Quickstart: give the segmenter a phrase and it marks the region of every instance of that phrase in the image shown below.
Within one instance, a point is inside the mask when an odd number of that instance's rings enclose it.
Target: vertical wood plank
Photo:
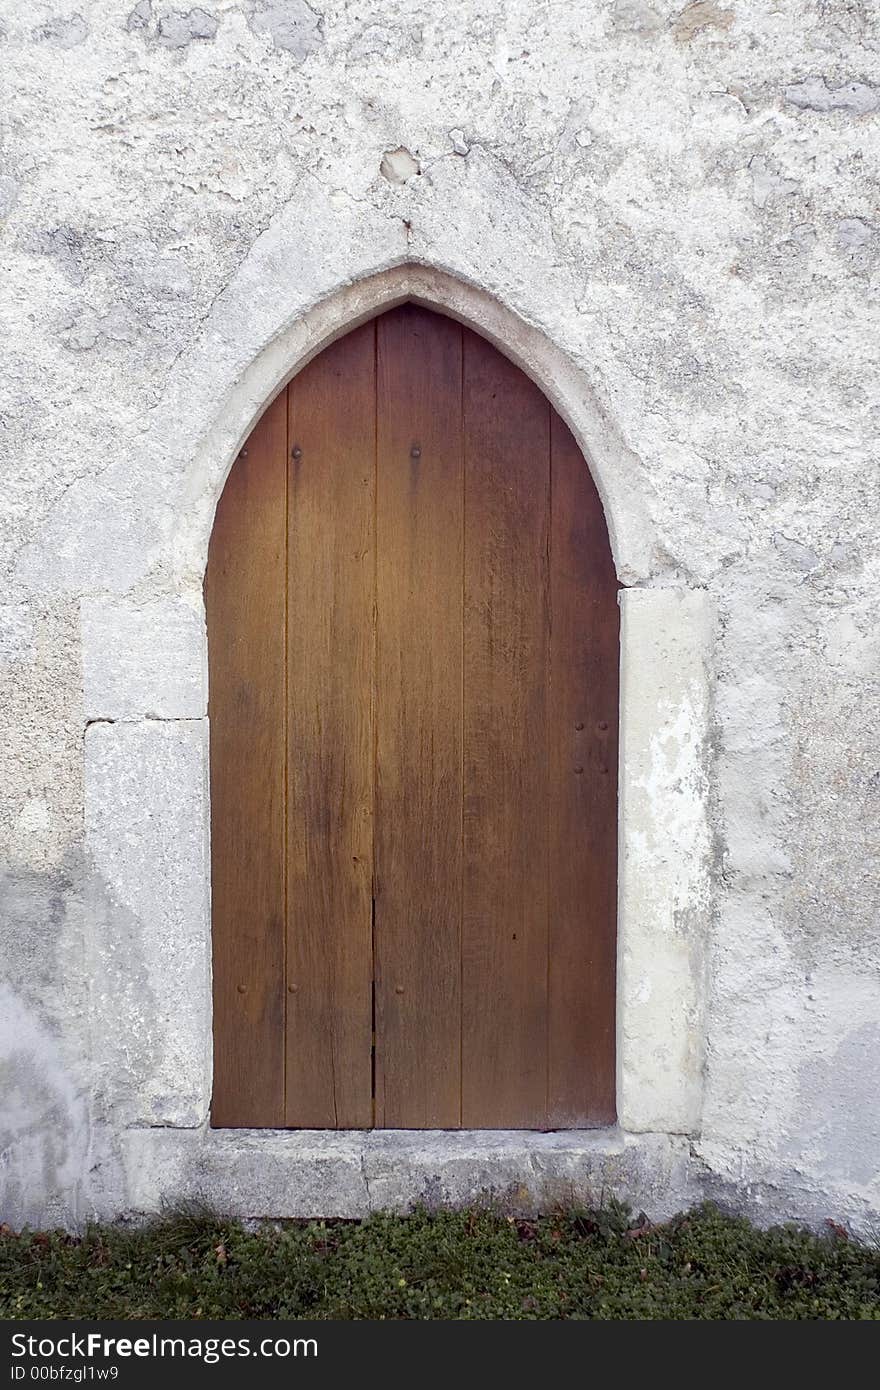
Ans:
[[[551,587],[552,630],[549,692],[550,841],[549,888],[549,1126],[578,1127],[611,1123],[615,1118],[615,1049],[619,617],[616,577],[600,498],[577,444],[559,416],[552,412],[551,430],[552,490]]]
[[[610,1123],[614,1120],[618,649],[617,585],[601,504],[575,440],[538,390],[488,343],[449,320],[408,304],[357,330],[316,359],[265,413],[232,471],[217,512],[206,579],[210,682],[215,1042],[214,1125],[356,1127],[474,1127],[565,1127]],[[375,937],[375,1113],[372,1054]]]
[[[374,646],[375,324],[368,323],[332,345],[304,369],[289,387],[290,485],[289,489],[287,1073],[286,1124],[296,1127],[369,1127],[372,1123],[372,893],[373,741],[371,699]]]
[[[383,316],[378,323],[377,665],[376,980],[376,1124],[391,1127],[454,1127],[460,1124],[460,1058],[462,545],[461,326],[451,320],[408,304]]]
[[[547,748],[549,473],[549,405],[538,389],[488,343],[466,330],[464,336],[465,502],[463,1048],[463,1126],[468,1127],[542,1127],[547,1110],[547,873],[548,869]]]
[[[214,1016],[214,1078],[211,1123],[216,1126],[272,1126],[284,1124],[284,718],[286,442],[286,393],[282,393],[265,412],[231,471],[217,508],[206,575],[210,720]]]

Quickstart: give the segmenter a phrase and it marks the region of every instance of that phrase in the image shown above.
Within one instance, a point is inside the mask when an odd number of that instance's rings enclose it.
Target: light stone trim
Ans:
[[[92,1047],[97,1087],[122,1123],[194,1127],[206,1121],[210,1096],[212,1039],[210,963],[208,737],[207,719],[184,721],[95,722],[87,728],[85,741],[86,845],[93,871],[89,887],[90,932],[88,939]]]
[[[700,1126],[706,1039],[707,945],[711,923],[713,842],[709,818],[711,711],[710,670],[715,621],[714,601],[703,591],[632,589],[621,592],[621,692],[618,983],[618,1115],[624,1130],[694,1133]]]
[[[129,598],[86,597],[80,605],[84,682],[84,709],[86,720],[122,720],[149,717],[161,719],[199,719],[207,714],[207,671],[204,608],[198,592],[137,603]]]
[[[537,382],[572,429],[598,482],[621,579],[644,585],[655,546],[637,464],[610,427],[574,358],[496,296],[437,267],[407,263],[358,278],[347,273],[334,289],[279,325],[278,308],[291,284],[291,247],[276,236],[270,248],[259,243],[216,309],[217,319],[198,351],[189,353],[156,414],[155,429],[179,443],[180,485],[175,511],[163,508],[162,560],[151,588],[115,592],[112,573],[104,593],[88,593],[81,606],[87,726],[85,757],[87,843],[94,871],[92,1039],[100,1089],[131,1136],[124,1146],[133,1205],[138,1205],[145,1144],[161,1144],[165,1191],[187,1192],[191,1173],[232,1163],[254,1213],[301,1211],[302,1168],[317,1143],[326,1173],[344,1172],[352,1136],[327,1134],[312,1142],[269,1130],[234,1140],[207,1127],[211,1082],[209,778],[205,688],[206,648],[201,585],[216,504],[232,462],[253,424],[274,394],[331,340],[407,297],[454,316],[489,338]],[[702,592],[638,587],[623,592],[618,1030],[618,1129],[572,1138],[593,1154],[610,1155],[637,1134],[689,1136],[699,1129],[704,1048],[704,951],[710,920],[708,655],[712,631],[712,607]],[[520,1133],[491,1141],[511,1172],[529,1163],[531,1137]],[[432,1164],[416,1149],[405,1181],[415,1197]],[[210,387],[212,419],[197,439],[190,431],[206,415]],[[162,461],[162,439],[156,438],[153,456]]]
[[[375,315],[409,300],[450,315],[487,338],[541,388],[573,433],[591,468],[603,505],[619,579],[626,583],[643,582],[654,568],[658,547],[647,502],[652,489],[638,462],[613,427],[587,379],[582,365],[531,321],[479,286],[436,265],[407,262],[357,277],[306,308],[300,317],[279,327],[267,344],[255,344],[255,356],[229,384],[201,440],[192,441],[192,460],[185,474],[183,504],[187,527],[171,537],[170,549],[180,582],[192,584],[202,576],[217,501],[233,460],[266,406],[301,369],[331,343]],[[161,408],[165,412],[183,411],[195,392],[195,384],[186,389],[192,365],[184,362]],[[247,311],[236,295],[246,336]],[[200,378],[205,364],[194,364]]]

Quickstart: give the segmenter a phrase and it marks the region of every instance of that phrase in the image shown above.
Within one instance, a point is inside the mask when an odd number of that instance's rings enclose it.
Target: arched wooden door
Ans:
[[[618,643],[617,585],[600,500],[573,437],[537,387],[484,339],[446,317],[406,304],[354,330],[310,363],[268,407],[231,471],[217,511],[206,580],[210,684],[214,977],[214,1126],[548,1128],[600,1125],[614,1119]]]

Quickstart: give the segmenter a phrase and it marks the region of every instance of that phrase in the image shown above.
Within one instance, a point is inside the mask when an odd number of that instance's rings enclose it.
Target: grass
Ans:
[[[707,1205],[657,1227],[616,1205],[596,1211],[568,1211],[534,1220],[512,1219],[499,1210],[419,1211],[407,1217],[378,1215],[362,1222],[290,1222],[247,1231],[240,1223],[205,1214],[176,1214],[144,1227],[109,1225],[91,1227],[81,1236],[0,1228],[0,1314],[1,1318],[439,1319],[880,1319],[880,1252],[849,1240],[839,1226],[820,1237],[790,1225],[764,1231]]]

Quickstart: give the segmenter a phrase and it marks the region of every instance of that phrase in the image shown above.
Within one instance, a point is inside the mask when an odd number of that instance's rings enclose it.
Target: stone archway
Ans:
[[[200,589],[216,502],[233,459],[266,402],[328,342],[375,313],[408,297],[460,319],[496,344],[543,389],[588,458],[603,501],[623,595],[617,1131],[498,1141],[491,1150],[499,1175],[524,1175],[545,1191],[576,1163],[585,1183],[625,1173],[649,1144],[658,1171],[686,1161],[683,1140],[699,1128],[704,1044],[704,948],[711,907],[708,754],[712,609],[705,593],[657,584],[648,484],[640,464],[617,436],[588,381],[589,343],[570,306],[571,286],[560,281],[532,224],[466,199],[457,217],[406,235],[390,251],[388,217],[338,207],[318,189],[306,230],[299,209],[288,208],[256,244],[229,288],[218,298],[196,346],[179,362],[145,432],[141,464],[111,465],[91,496],[77,491],[51,522],[91,542],[61,556],[82,602],[86,723],[86,840],[100,897],[120,905],[144,989],[108,1001],[97,965],[92,1009],[94,1046],[126,1029],[137,1044],[103,1079],[114,1100],[132,1205],[150,1207],[159,1195],[185,1197],[208,1175],[228,1209],[274,1214],[363,1210],[375,1200],[366,1173],[373,1154],[380,1169],[392,1138],[273,1133],[235,1139],[205,1129],[210,1095],[210,1015],[207,758],[204,625]],[[401,1141],[392,1165],[403,1196],[419,1194],[428,1171],[468,1190],[485,1149],[462,1134],[440,1146]],[[113,915],[91,947],[97,963],[113,952]],[[70,524],[69,511],[89,505],[92,529]],[[122,541],[120,508],[129,505]]]

